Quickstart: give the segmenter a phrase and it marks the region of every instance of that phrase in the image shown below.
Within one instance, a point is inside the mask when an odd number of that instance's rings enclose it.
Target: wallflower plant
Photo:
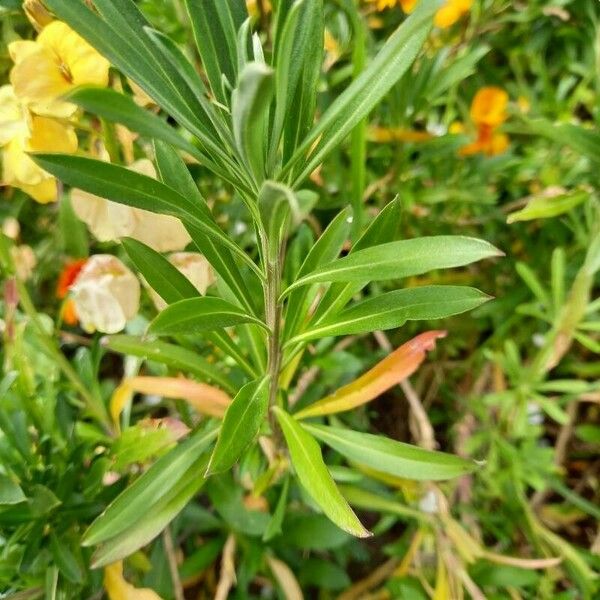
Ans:
[[[365,404],[415,371],[444,332],[428,331],[407,342],[362,377],[315,403],[296,406],[289,401],[302,361],[310,363],[309,345],[322,339],[399,328],[408,321],[440,319],[472,310],[490,298],[472,287],[427,285],[377,293],[370,282],[397,281],[436,270],[461,267],[502,253],[480,239],[448,235],[398,240],[399,200],[384,208],[341,257],[353,223],[350,209],[341,210],[295,268],[287,250],[294,241],[298,224],[307,216],[307,178],[336,149],[412,66],[431,29],[440,2],[422,2],[387,41],[379,53],[324,112],[316,116],[316,99],[323,52],[323,0],[281,0],[275,4],[272,53],[253,32],[243,0],[184,0],[203,70],[203,77],[169,37],[151,28],[132,0],[48,0],[45,5],[161,107],[159,115],[141,108],[129,95],[104,87],[78,87],[63,99],[108,121],[121,124],[153,142],[157,179],[116,164],[65,154],[36,154],[34,159],[45,172],[90,195],[181,220],[196,250],[204,256],[216,274],[217,284],[204,296],[170,261],[141,241],[127,238],[122,243],[134,266],[166,304],[142,337],[112,336],[104,341],[109,349],[152,359],[199,377],[232,397],[219,395],[219,412],[205,403],[207,418],[120,494],[88,529],[83,543],[97,547],[92,564],[103,567],[128,556],[157,536],[209,479],[231,469],[257,447],[266,448],[259,492],[273,487],[279,498],[262,533],[265,540],[279,535],[291,485],[297,484],[308,504],[321,511],[340,528],[359,538],[370,535],[342,494],[323,459],[320,443],[332,448],[348,461],[390,476],[422,480],[444,480],[475,470],[475,462],[350,429],[335,415]],[[228,184],[244,206],[255,232],[256,246],[242,247],[220,228],[184,161],[192,159]],[[208,339],[228,356],[243,378],[216,369],[179,342],[183,339]]]

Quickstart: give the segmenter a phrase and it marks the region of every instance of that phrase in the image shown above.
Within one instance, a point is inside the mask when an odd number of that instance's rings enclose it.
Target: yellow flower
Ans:
[[[136,315],[139,307],[140,293],[139,279],[115,256],[98,254],[89,258],[77,276],[74,283],[69,289],[77,315],[84,330],[91,333],[97,330],[103,333],[114,334],[122,330],[128,321]]]
[[[15,64],[11,72],[10,77],[16,95],[35,113],[48,116],[69,117],[77,110],[75,105],[59,98],[77,86],[87,84],[106,86],[108,82],[109,62],[81,37],[64,23],[59,21],[53,21],[42,30],[35,41],[17,41],[9,44],[9,53]]]
[[[444,28],[448,28],[454,24],[464,15],[470,11],[473,0],[446,0],[446,2],[437,12],[434,19],[434,23],[437,27]],[[400,6],[405,13],[411,13],[416,7],[418,0],[364,0],[370,4],[375,4],[376,11],[381,11],[398,6]]]
[[[191,238],[179,220],[171,216],[162,215],[110,201],[81,190],[74,189],[71,194],[72,205],[75,212],[80,219],[85,222],[94,236],[100,241],[110,241],[117,240],[123,237],[132,237],[161,252],[182,250],[190,242]],[[130,166],[131,170],[156,179],[156,172],[152,163],[147,159],[142,159],[137,161]]]
[[[104,586],[108,596],[109,600],[161,600],[160,596],[155,592],[148,588],[136,588],[125,580],[123,574],[123,562],[119,561],[104,568]]]
[[[73,128],[58,121],[47,117],[32,115],[19,101],[12,86],[7,85],[0,88],[0,145],[2,149],[2,184],[19,188],[41,203],[55,202],[57,198],[57,190],[56,179],[41,169],[28,155],[27,152],[51,152],[74,153],[78,147],[77,137]]]
[[[418,0],[366,0],[367,3],[374,4],[377,11],[381,11],[385,10],[389,8],[393,8],[399,5],[405,13],[409,13],[413,10],[416,5]]]
[[[247,9],[250,16],[253,17],[259,17],[259,9],[258,5],[257,0],[246,0]],[[271,4],[269,0],[263,0],[262,6],[264,11],[268,14],[272,9]]]
[[[472,0],[447,0],[446,4],[439,9],[436,14],[434,20],[434,24],[438,27],[443,28],[447,28],[453,25],[464,15],[470,11],[472,4]]]

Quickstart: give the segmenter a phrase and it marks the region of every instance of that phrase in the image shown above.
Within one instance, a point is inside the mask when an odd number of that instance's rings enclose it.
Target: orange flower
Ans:
[[[447,0],[446,4],[438,10],[435,16],[434,23],[437,27],[444,28],[448,28],[455,24],[461,17],[470,11],[472,4],[472,0]]]
[[[75,281],[79,273],[88,259],[77,259],[79,260],[72,261],[66,264],[59,276],[56,293],[56,296],[60,299],[64,299],[67,295],[71,286]]]
[[[409,13],[413,11],[417,3],[417,0],[398,0],[399,3],[402,9],[405,13]]]
[[[507,119],[508,94],[500,88],[491,86],[479,90],[473,100],[470,111],[470,115],[477,128],[477,139],[460,150],[460,155],[465,156],[480,153],[492,156],[505,152],[509,144],[509,139],[505,134],[496,132],[497,128]]]
[[[503,89],[493,86],[488,86],[480,89],[475,96],[471,105],[470,114],[473,121],[478,125],[485,125],[494,128],[502,124],[507,119],[508,94]]]
[[[83,267],[88,259],[78,259],[67,263],[60,274],[57,285],[56,296],[61,300],[66,298],[72,285],[73,285]],[[72,326],[76,325],[78,321],[78,317],[74,302],[69,298],[63,303],[60,314],[63,321],[68,325]]]
[[[472,6],[473,0],[447,0],[445,4],[438,10],[435,16],[434,23],[437,27],[444,28],[448,28],[457,22],[461,17],[469,12]],[[382,11],[399,5],[405,13],[409,14],[414,10],[417,4],[418,0],[365,0],[367,3],[374,4],[377,11]]]

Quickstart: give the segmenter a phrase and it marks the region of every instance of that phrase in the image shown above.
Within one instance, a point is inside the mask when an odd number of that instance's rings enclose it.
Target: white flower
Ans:
[[[121,331],[125,326],[127,321],[135,316],[138,312],[140,296],[140,287],[137,277],[119,260],[114,255],[93,255],[86,263],[80,272],[70,290],[77,314],[83,329],[91,333],[96,330],[105,333],[112,334]]]
[[[159,252],[165,252],[181,250],[190,242],[190,237],[181,222],[174,217],[162,215],[110,201],[80,190],[74,189],[71,194],[72,205],[75,212],[80,219],[85,222],[94,236],[100,241],[113,241],[125,237],[131,237],[144,243]],[[130,166],[130,170],[156,179],[156,172],[152,162],[147,159],[142,159],[135,162]]]
[[[209,286],[215,282],[215,275],[211,266],[207,260],[202,254],[189,252],[178,252],[170,255],[168,259],[192,284],[203,296]],[[153,302],[159,311],[164,309],[167,305],[164,301],[154,290],[150,289],[150,295]]]

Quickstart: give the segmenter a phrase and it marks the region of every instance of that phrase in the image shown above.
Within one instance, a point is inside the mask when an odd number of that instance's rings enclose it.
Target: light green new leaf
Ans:
[[[268,242],[268,262],[272,264],[278,260],[283,242],[287,234],[288,227],[299,220],[300,213],[297,199],[292,190],[283,184],[269,180],[264,182],[259,193],[258,200],[259,213]]]
[[[323,460],[320,447],[314,438],[309,434],[287,413],[279,407],[274,407],[278,421],[284,434],[293,466],[300,482],[311,497],[321,508],[327,517],[343,530],[357,537],[367,537],[371,535],[362,525],[337,488]]]
[[[265,419],[268,408],[268,376],[263,379],[251,382],[242,387],[229,406],[224,416],[218,439],[207,468],[206,475],[207,476],[230,469],[237,461],[249,445],[254,441]]]
[[[284,296],[294,289],[304,285],[323,282],[365,282],[389,279],[397,279],[422,274],[433,270],[464,266],[488,257],[501,256],[502,252],[487,242],[479,239],[461,236],[430,236],[387,243],[357,251],[347,256],[327,264],[300,278],[285,290]]]
[[[205,483],[203,475],[208,456],[200,456],[172,488],[166,490],[163,496],[155,503],[142,508],[139,517],[116,535],[105,541],[94,553],[91,560],[91,568],[99,568],[129,556],[146,545],[162,532],[167,525],[173,520]]]
[[[88,546],[100,543],[118,535],[148,514],[151,507],[155,505],[177,485],[183,479],[185,474],[198,459],[217,435],[218,428],[214,426],[206,429],[197,431],[176,447],[162,457],[130,486],[120,494],[92,524],[85,533],[82,540],[83,545]]]
[[[388,40],[382,49],[362,73],[332,104],[324,113],[321,119],[304,140],[284,168],[285,173],[301,160],[307,161],[300,173],[294,180],[294,187],[302,182],[324,159],[381,100],[412,65],[432,26],[433,15],[442,2],[433,1],[420,3],[417,9],[397,30]],[[319,141],[306,160],[306,155],[318,139]]]
[[[541,194],[532,197],[524,208],[508,215],[507,222],[509,224],[520,221],[525,221],[555,217],[568,212],[572,209],[588,199],[591,196],[589,191],[581,189],[582,190],[565,191],[556,195]]]
[[[406,479],[435,481],[453,478],[472,472],[478,466],[472,461],[466,460],[454,455],[426,450],[415,446],[403,443],[381,436],[333,427],[303,423],[302,427],[332,448],[350,460],[370,467],[378,471]]]
[[[291,343],[331,336],[356,334],[380,330],[394,329],[401,326],[408,320],[431,320],[445,318],[471,310],[490,300],[490,296],[474,288],[463,286],[423,286],[392,291],[361,301],[340,312],[339,314],[310,327],[290,341]]]
[[[235,394],[236,388],[223,374],[220,369],[210,363],[200,355],[183,347],[152,339],[150,340],[127,335],[114,335],[102,338],[102,345],[109,350],[125,355],[130,355],[163,364],[173,369],[194,375],[200,379],[212,381],[230,393]]]
[[[160,335],[194,334],[237,325],[244,323],[254,323],[266,328],[265,324],[258,319],[247,314],[239,307],[217,297],[199,297],[179,301],[169,306],[160,313],[151,323],[148,332]]]
[[[0,506],[5,505],[11,505],[20,503],[26,501],[27,499],[20,486],[7,476],[0,474]]]
[[[240,74],[238,84],[232,93],[231,109],[234,138],[237,149],[258,182],[263,180],[265,172],[265,138],[268,119],[268,109],[274,93],[274,81],[273,70],[265,64],[254,62],[249,62]]]

